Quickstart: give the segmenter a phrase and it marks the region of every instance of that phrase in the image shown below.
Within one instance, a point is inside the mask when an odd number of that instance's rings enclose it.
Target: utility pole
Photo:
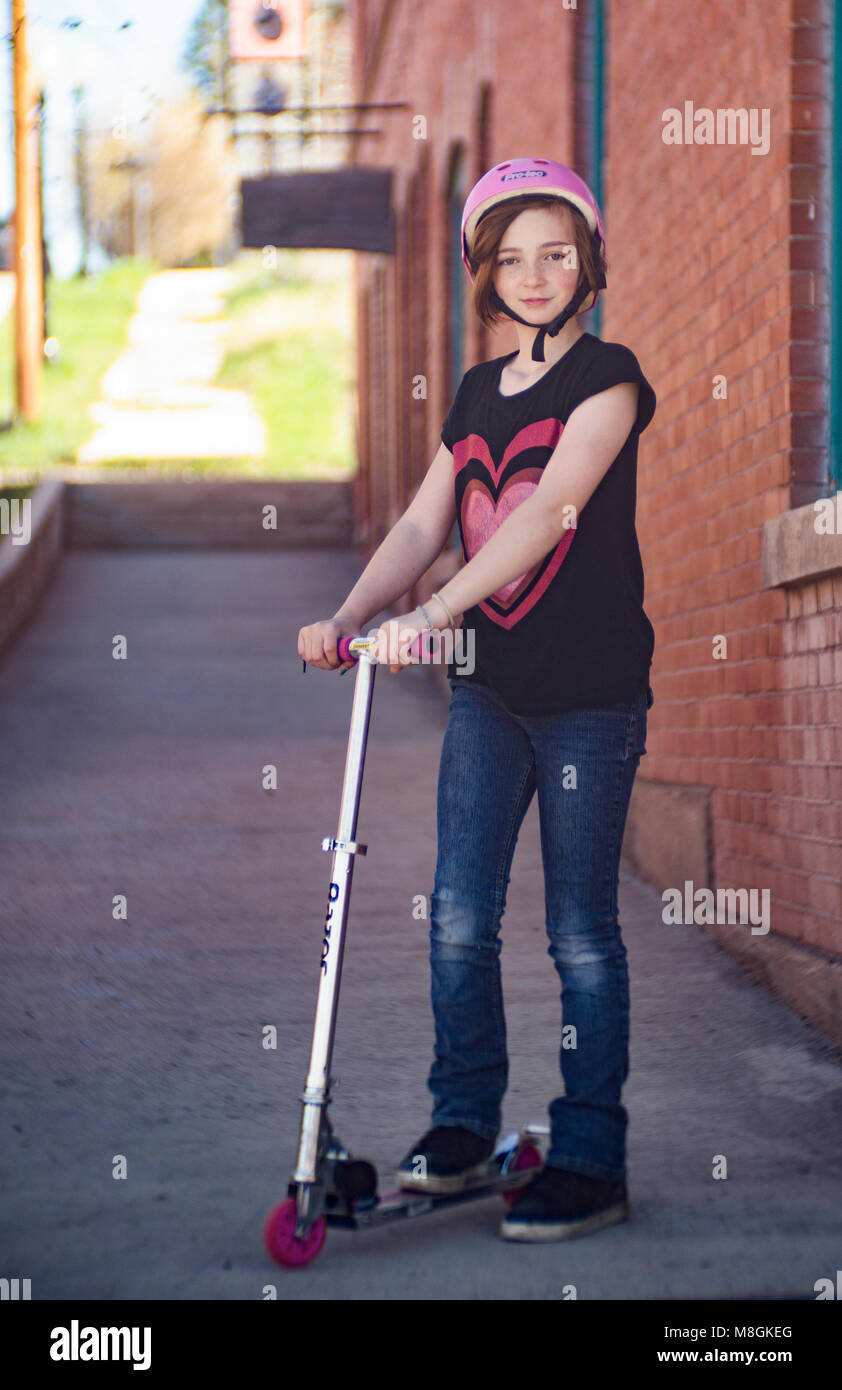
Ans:
[[[75,168],[81,240],[81,262],[78,274],[83,277],[88,275],[89,263],[89,210],[88,206],[86,160],[87,135],[84,105],[84,87],[78,84],[73,91],[75,114]]]
[[[140,180],[147,166],[145,162],[128,153],[125,158],[111,162],[110,167],[111,171],[125,171],[128,179],[128,223],[132,256],[147,256],[151,254],[150,245],[147,187]]]
[[[45,234],[44,193],[44,145],[46,98],[45,92],[42,87],[38,93],[37,105],[38,135],[37,149],[38,153],[37,183],[38,189],[38,210],[40,234],[40,247],[42,274],[42,343],[46,343],[49,336],[47,302],[47,288],[51,270]]]
[[[12,28],[15,152],[15,263],[16,285],[15,311],[16,331],[16,401],[18,414],[26,420],[37,420],[42,410],[43,310],[42,236],[40,222],[40,196],[38,178],[38,107],[28,66],[26,0],[12,0]]]

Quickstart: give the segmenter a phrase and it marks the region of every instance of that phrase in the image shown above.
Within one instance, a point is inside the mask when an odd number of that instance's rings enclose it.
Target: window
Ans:
[[[464,373],[463,356],[463,326],[465,270],[461,250],[461,218],[467,191],[465,187],[465,162],[463,146],[459,144],[454,147],[451,158],[446,195],[446,257],[448,313],[447,317],[446,378],[448,399],[452,400]]]
[[[603,75],[607,67],[607,36],[603,0],[592,0],[582,12],[575,29],[574,94],[574,167],[591,189],[605,218],[606,214],[603,199],[602,173],[605,150],[604,90]],[[594,308],[579,318],[583,328],[598,337],[601,331],[602,301],[598,300]]]
[[[842,489],[842,0],[833,0],[831,54],[829,75],[831,88],[829,193],[830,209],[829,321],[829,480],[832,492]]]

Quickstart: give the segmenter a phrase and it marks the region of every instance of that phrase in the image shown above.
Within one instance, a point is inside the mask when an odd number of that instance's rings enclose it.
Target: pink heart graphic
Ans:
[[[473,558],[517,506],[535,491],[538,481],[531,476],[535,470],[524,470],[504,486],[496,505],[482,482],[473,480],[467,484],[462,503],[462,525],[466,542],[468,559]],[[520,588],[535,575],[539,566],[535,566],[527,573],[515,578],[494,592],[490,597],[503,606],[509,606],[509,601]]]
[[[461,522],[466,562],[470,561],[516,508],[535,491],[543,472],[542,466],[519,469],[503,486],[496,501],[485,479],[473,477],[465,486],[461,503]],[[528,571],[507,583],[478,605],[493,622],[507,629],[512,628],[532,609],[544,593],[561,566],[575,535],[575,528],[569,528],[557,543],[548,562],[546,557]],[[487,442],[475,432],[453,444],[456,477],[470,462],[481,466],[492,486],[497,483],[507,465],[527,449],[544,448],[551,455],[563,431],[562,422],[556,419],[546,419],[527,426],[512,439],[499,466],[494,464]],[[500,606],[508,609],[504,615],[497,611]],[[530,588],[539,573],[541,578]]]

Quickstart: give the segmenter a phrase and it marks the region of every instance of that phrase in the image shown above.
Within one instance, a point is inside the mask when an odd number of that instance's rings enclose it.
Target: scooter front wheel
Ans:
[[[298,1268],[312,1262],[321,1250],[326,1238],[326,1221],[324,1215],[319,1216],[303,1239],[295,1235],[297,1216],[297,1201],[293,1196],[280,1203],[270,1211],[264,1226],[264,1242],[269,1255],[284,1268]]]

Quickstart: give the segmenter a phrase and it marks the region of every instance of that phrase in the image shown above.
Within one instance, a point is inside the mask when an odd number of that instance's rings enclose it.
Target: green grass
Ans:
[[[224,294],[224,298],[228,315],[236,319],[267,295],[276,292],[282,286],[284,294],[303,297],[312,291],[311,285],[301,277],[285,276],[278,271],[266,271],[246,277],[241,277],[236,285]]]
[[[265,476],[294,478],[351,475],[356,467],[350,346],[341,332],[325,329],[326,313],[314,310],[312,327],[300,327],[249,343],[229,352],[217,379],[218,385],[250,391],[266,425],[268,447],[262,470]]]
[[[260,465],[263,475],[288,478],[352,476],[356,466],[351,298],[348,253],[333,258],[330,253],[278,248],[270,268],[261,254],[242,254],[234,264],[236,281],[225,297],[229,330],[227,355],[216,384],[250,392],[266,425],[268,450]]]
[[[266,270],[255,255],[236,263],[237,278],[226,298],[226,315],[230,325],[229,348],[216,384],[250,392],[267,426],[268,446],[266,458],[249,460],[204,459],[142,462],[116,459],[101,470],[185,476],[351,477],[356,465],[353,402],[353,366],[350,297],[341,267],[326,279],[320,266],[311,277],[306,255],[286,250],[273,270]],[[126,346],[128,322],[144,279],[158,268],[153,262],[124,259],[99,276],[48,283],[48,331],[59,340],[61,356],[44,367],[44,411],[39,423],[17,422],[2,430],[14,411],[14,319],[11,313],[0,323],[0,466],[31,477],[48,476],[52,467],[73,462],[79,446],[94,433],[87,407],[100,398],[101,376]]]
[[[52,278],[48,283],[48,332],[60,341],[60,358],[43,366],[43,417],[35,423],[15,421],[0,434],[0,467],[48,472],[51,465],[74,462],[77,448],[92,434],[94,426],[87,413],[88,405],[98,399],[101,376],[126,344],[126,331],[139,289],[147,276],[158,268],[153,262],[127,258],[118,262],[100,275],[61,281]],[[14,314],[9,312],[0,324],[0,421],[9,422],[14,414]]]

